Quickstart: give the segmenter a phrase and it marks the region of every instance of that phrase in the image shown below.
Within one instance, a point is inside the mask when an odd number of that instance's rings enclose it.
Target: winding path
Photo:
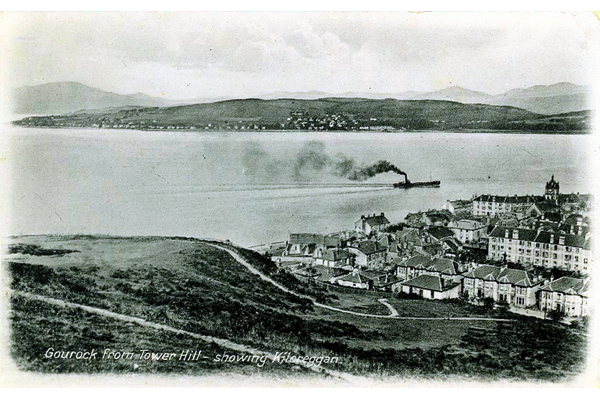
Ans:
[[[388,315],[382,315],[362,313],[338,308],[320,303],[309,296],[297,293],[276,282],[271,278],[254,267],[234,251],[225,247],[211,243],[203,243],[205,244],[227,252],[238,262],[245,267],[251,272],[257,275],[262,279],[272,284],[281,290],[299,297],[310,300],[314,306],[337,312],[349,314],[363,317],[378,318],[388,318],[404,320],[451,320],[474,321],[512,321],[512,319],[481,317],[409,317],[399,316],[397,311],[384,299],[378,300],[383,304],[389,308],[391,313]]]
[[[390,311],[391,312],[390,317],[396,317],[399,315],[397,310],[390,304],[388,303],[386,299],[378,299],[378,301],[387,307]]]
[[[273,362],[281,362],[280,357],[272,353],[252,348],[248,346],[235,343],[229,340],[200,334],[175,328],[167,325],[156,323],[140,318],[117,313],[95,307],[70,302],[26,292],[18,291],[12,291],[12,294],[28,299],[36,300],[61,307],[66,308],[73,308],[83,310],[89,313],[99,315],[129,323],[133,323],[141,326],[189,336],[210,343],[214,343],[224,348],[259,356],[265,356]],[[324,373],[336,378],[342,379],[353,382],[357,382],[361,377],[325,368],[321,366],[313,365],[307,361],[294,359],[289,359],[286,362],[304,367],[318,373]]]

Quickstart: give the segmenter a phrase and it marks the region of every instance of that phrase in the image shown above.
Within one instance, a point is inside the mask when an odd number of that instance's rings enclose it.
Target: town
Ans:
[[[333,291],[359,293],[374,291],[402,298],[422,298],[434,300],[457,299],[487,307],[504,307],[511,312],[568,323],[587,320],[590,310],[588,299],[592,261],[590,223],[590,194],[560,194],[560,186],[553,176],[546,184],[544,194],[521,196],[478,195],[469,200],[449,200],[441,209],[409,213],[403,222],[392,224],[383,212],[360,216],[353,228],[329,234],[307,233],[290,233],[287,241],[260,246],[257,250],[272,258],[278,267],[289,272],[308,285],[317,285]]]
[[[228,131],[298,130],[339,131],[406,131],[411,125],[390,122],[388,118],[379,118],[361,115],[328,113],[316,114],[311,114],[305,111],[291,111],[288,118],[284,120],[264,122],[260,117],[240,118],[221,118],[192,123],[180,121],[176,123],[161,121],[160,116],[160,108],[126,108],[116,111],[114,115],[108,116],[104,115],[90,119],[87,114],[76,114],[27,117],[14,124],[31,127],[36,126],[70,128],[128,129],[139,130],[155,130]],[[142,112],[148,115],[156,115],[156,119],[142,119],[138,118]],[[428,124],[443,122],[438,120],[419,121],[419,127],[424,124]],[[486,121],[470,121],[473,123]]]

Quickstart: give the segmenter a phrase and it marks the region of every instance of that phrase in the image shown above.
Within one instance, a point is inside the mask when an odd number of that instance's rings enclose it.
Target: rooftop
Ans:
[[[526,271],[508,268],[504,268],[488,265],[482,265],[464,274],[464,277],[469,278],[475,278],[502,283],[509,283],[520,286],[534,286],[537,282],[534,283]]]
[[[436,227],[432,227],[428,228],[427,232],[432,236],[439,240],[443,238],[450,237],[454,236],[454,232],[448,228],[439,226],[434,226]]]
[[[372,216],[367,215],[367,216],[362,215],[360,221],[364,221],[370,225],[372,226],[385,225],[390,224],[390,221],[385,217],[384,213],[379,214],[381,215],[377,215],[373,214]]]
[[[453,221],[449,223],[448,228],[453,228],[467,230],[472,230],[481,229],[485,227],[485,225],[480,222],[480,221],[468,219],[462,219],[464,220]]]
[[[518,204],[522,204],[533,203],[536,199],[532,196],[527,195],[523,196],[509,196],[487,195],[481,195],[477,197],[472,201],[486,202],[505,203]]]
[[[424,255],[417,255],[399,263],[400,266],[406,266],[408,267],[425,269],[429,271],[433,271],[452,275],[457,274],[457,262],[453,260],[444,258],[440,258],[432,257]]]
[[[373,241],[367,240],[359,242],[356,246],[350,246],[358,249],[358,250],[367,255],[385,251],[386,249],[378,243]]]
[[[454,287],[458,285],[458,283],[454,283],[449,285],[444,285],[443,281],[440,277],[424,274],[417,277],[407,281],[403,282],[402,285],[414,287],[441,292],[449,289]]]
[[[576,294],[586,296],[589,289],[589,281],[586,280],[568,277],[562,277],[558,279],[547,284],[540,289],[545,291],[558,292],[568,294]]]
[[[567,246],[589,249],[591,248],[590,239],[582,236],[568,234],[556,233],[551,232],[500,226],[495,226],[490,235],[490,237],[514,239],[528,241],[551,244],[560,244],[561,238],[564,240],[564,245]],[[516,231],[518,238],[513,237]]]

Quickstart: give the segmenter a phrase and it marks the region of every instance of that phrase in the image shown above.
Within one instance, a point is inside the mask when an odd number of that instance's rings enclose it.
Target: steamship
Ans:
[[[403,177],[405,178],[404,182],[400,182],[396,183],[393,184],[394,188],[405,189],[414,187],[418,187],[435,188],[440,187],[440,180],[421,182],[411,182],[408,178],[407,174],[405,173],[400,173],[405,176]]]

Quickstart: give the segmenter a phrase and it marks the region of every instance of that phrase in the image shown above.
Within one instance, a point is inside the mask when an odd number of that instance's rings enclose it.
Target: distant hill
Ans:
[[[172,102],[138,93],[130,95],[122,95],[94,88],[75,82],[61,82],[57,83],[50,83],[34,86],[26,86],[15,89],[12,96],[13,112],[17,114],[40,114],[44,115],[69,113],[81,110],[89,110],[113,107],[134,106],[141,106],[145,107],[174,105]]]
[[[565,82],[551,85],[540,85],[518,89],[514,89],[498,95],[493,95],[483,92],[473,91],[455,86],[433,92],[419,94],[411,99],[423,99],[456,101],[464,103],[476,103],[511,106],[521,108],[533,112],[547,115],[577,111],[588,110],[592,108],[591,99],[591,91],[588,87]]]
[[[453,86],[434,92],[422,93],[412,97],[413,100],[442,100],[455,101],[463,103],[478,103],[487,104],[491,96],[489,94],[482,92],[469,90],[458,86]]]
[[[535,112],[543,114],[551,114],[564,113],[576,111],[588,110],[593,108],[591,100],[591,89],[585,86],[565,82],[546,86],[541,85],[520,89],[515,89],[493,97],[487,104],[505,105],[509,105],[526,109]]]
[[[402,100],[412,99],[415,96],[420,94],[422,92],[410,91],[399,93],[387,93],[365,92],[346,92],[337,94],[319,91],[291,92],[282,91],[284,92],[274,92],[260,95],[255,97],[266,100],[281,99],[295,99],[314,100],[324,98],[352,98],[375,99],[383,99],[390,98]]]
[[[475,91],[456,86],[452,86],[441,90],[429,92],[420,92],[410,91],[398,93],[383,93],[349,92],[338,94],[314,91],[308,92],[278,92],[257,96],[262,99],[280,99],[287,98],[302,99],[343,98],[383,99],[390,98],[400,100],[443,100],[471,104],[505,105],[524,109],[533,112],[547,115],[577,111],[589,110],[593,107],[591,103],[591,88],[566,82],[562,82],[551,85],[539,85],[523,88],[513,89],[498,95],[494,95],[479,91]]]
[[[98,110],[55,116],[26,118],[14,124],[24,126],[85,127],[156,130],[181,129],[192,130],[277,130],[281,129],[348,130],[480,130],[572,132],[588,130],[589,113],[582,112],[572,117],[558,116],[554,118],[514,107],[479,104],[465,104],[457,102],[434,100],[379,100],[359,98],[324,98],[318,100],[284,99],[273,100],[245,99],[169,107],[131,108]]]
[[[255,96],[263,100],[292,99],[302,100],[335,99],[366,99],[425,100],[440,100],[472,104],[482,104],[512,106],[533,112],[547,115],[592,109],[589,87],[565,82],[552,85],[543,85],[514,89],[498,95],[493,95],[456,86],[449,87],[438,91],[428,92],[420,92],[410,91],[398,93],[348,92],[335,94],[321,91],[291,92],[281,91]],[[27,86],[15,89],[13,93],[13,113],[21,114],[54,115],[89,110],[125,107],[166,107],[184,104],[209,103],[233,99],[225,97],[201,98],[177,101],[158,98],[139,93],[128,95],[123,95],[105,91],[74,82],[61,82],[32,86]]]

